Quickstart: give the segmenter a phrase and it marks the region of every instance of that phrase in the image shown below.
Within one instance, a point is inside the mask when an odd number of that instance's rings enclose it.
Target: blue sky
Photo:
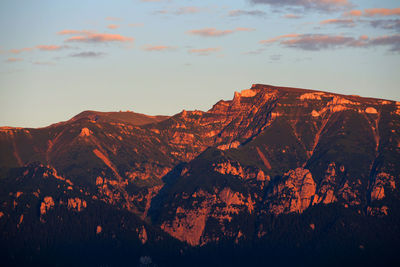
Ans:
[[[70,118],[83,110],[113,111],[128,110],[152,115],[161,114],[172,115],[183,110],[207,110],[220,99],[232,99],[233,92],[248,88],[254,83],[259,83],[306,88],[387,99],[400,100],[400,3],[396,0],[250,0],[226,1],[188,0],[184,1],[170,0],[149,1],[135,0],[107,1],[1,0],[0,8],[0,126],[41,127]]]

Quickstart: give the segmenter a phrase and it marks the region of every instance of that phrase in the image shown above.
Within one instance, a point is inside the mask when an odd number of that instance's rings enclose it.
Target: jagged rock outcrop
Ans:
[[[268,193],[267,199],[267,203],[269,206],[269,211],[272,213],[277,215],[283,213],[297,212],[300,213],[309,207],[315,194],[316,190],[316,185],[313,179],[312,175],[309,170],[301,168],[297,168],[288,172],[284,174],[284,176],[272,189],[270,193]]]

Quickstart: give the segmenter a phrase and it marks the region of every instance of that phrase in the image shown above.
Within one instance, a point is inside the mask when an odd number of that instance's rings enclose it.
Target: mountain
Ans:
[[[128,264],[145,266],[228,265],[240,266],[291,265],[395,265],[400,263],[398,243],[400,239],[400,102],[319,91],[255,84],[250,89],[235,93],[233,100],[217,102],[209,111],[184,111],[173,116],[150,116],[129,112],[105,112],[85,111],[68,121],[37,129],[0,127],[0,211],[1,249],[4,259],[12,264],[119,266]]]

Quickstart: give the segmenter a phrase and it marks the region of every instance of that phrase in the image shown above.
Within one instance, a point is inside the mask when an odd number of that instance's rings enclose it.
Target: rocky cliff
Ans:
[[[343,95],[318,91],[255,84],[250,89],[235,93],[233,100],[217,102],[209,111],[184,111],[171,117],[151,116],[129,112],[104,113],[89,111],[80,114],[68,121],[37,129],[2,127],[0,131],[0,171],[1,195],[0,220],[3,242],[14,238],[23,232],[44,229],[49,224],[96,214],[99,206],[136,218],[124,221],[114,218],[116,228],[129,232],[139,244],[157,243],[169,236],[192,246],[204,246],[228,241],[235,244],[272,238],[270,233],[279,232],[274,225],[285,218],[302,218],[308,214],[331,214],[337,212],[370,220],[396,221],[399,215],[400,151],[400,102]],[[116,233],[101,221],[89,219],[92,236],[115,238]],[[316,224],[316,220],[300,219],[309,225],[301,231],[317,233],[326,221],[321,219],[321,225]]]

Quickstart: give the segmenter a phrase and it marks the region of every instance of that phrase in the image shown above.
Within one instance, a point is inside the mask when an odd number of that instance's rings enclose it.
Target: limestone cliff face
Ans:
[[[283,213],[287,213],[296,212],[301,213],[310,206],[315,195],[316,191],[316,184],[313,179],[312,175],[308,169],[298,168],[285,173],[283,179],[278,182],[272,189],[270,193],[268,193],[267,199],[267,203],[269,207],[270,212],[277,215]]]

